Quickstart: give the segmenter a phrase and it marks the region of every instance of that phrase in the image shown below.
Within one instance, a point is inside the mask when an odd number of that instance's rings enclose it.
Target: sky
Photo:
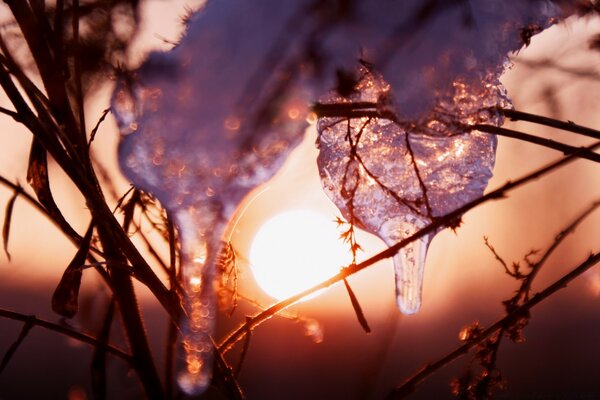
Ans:
[[[366,335],[359,326],[343,286],[338,284],[315,298],[291,307],[290,312],[319,325],[324,339],[318,343],[305,334],[306,323],[275,317],[253,332],[251,344],[240,380],[250,399],[319,399],[346,398],[379,399],[426,363],[444,355],[459,345],[458,334],[462,327],[478,320],[486,327],[503,315],[501,301],[510,297],[516,286],[482,242],[485,235],[507,262],[518,261],[532,249],[545,249],[560,230],[600,195],[598,167],[591,162],[579,161],[511,194],[507,199],[487,204],[468,213],[457,232],[443,231],[433,240],[427,258],[422,309],[416,315],[402,316],[395,307],[391,263],[381,262],[349,279],[373,331]],[[498,392],[497,398],[528,399],[573,398],[590,399],[600,397],[599,337],[600,273],[597,267],[535,309],[525,333],[526,341],[520,344],[505,343],[500,349],[499,364],[507,381],[507,390]],[[515,108],[593,127],[600,126],[597,106],[600,95],[600,53],[589,50],[588,41],[600,31],[599,19],[579,20],[574,18],[533,38],[531,46],[521,51],[502,79]],[[0,254],[0,307],[57,320],[50,310],[50,294],[75,250],[25,203],[17,201],[10,246],[12,261]],[[333,222],[337,211],[321,190],[316,167],[315,130],[313,125],[278,175],[246,206],[231,236],[241,260],[241,292],[265,305],[275,301],[258,288],[249,267],[252,239],[264,222],[288,210],[310,210]],[[42,398],[48,393],[70,399],[90,386],[87,368],[91,354],[90,349],[36,327],[0,379],[0,399]],[[537,278],[534,291],[542,289],[597,250],[600,233],[600,213],[596,212],[565,241]],[[499,137],[496,165],[488,188],[492,189],[560,156],[559,152]],[[24,183],[29,134],[4,118],[0,138],[0,174]],[[151,43],[159,46],[161,37],[177,37],[171,23],[183,8],[154,2],[154,11],[149,11],[144,35],[134,53]],[[449,380],[462,373],[470,358],[465,356],[421,384],[413,399],[450,398]],[[85,205],[55,169],[57,200],[76,229],[83,231],[87,223],[80,212]],[[160,358],[166,329],[164,313],[140,287],[151,339]],[[108,119],[97,140],[102,162],[117,174],[115,152],[118,136],[113,118]],[[134,380],[116,360],[111,362],[112,395],[136,397]],[[577,145],[591,142],[584,138],[511,121],[506,126]],[[103,287],[92,277],[84,281],[84,305],[93,315],[106,306],[99,298]],[[243,302],[232,318],[221,317],[216,336],[221,337],[256,309]],[[361,231],[357,239],[363,247],[359,262],[385,248],[381,240]],[[11,321],[0,321],[0,355],[7,349],[18,334],[20,325]],[[110,87],[98,93],[98,104],[90,104],[89,115],[99,115],[108,103]],[[98,320],[82,317],[71,323],[89,329],[97,328]],[[11,193],[1,189],[0,204],[6,204]],[[119,187],[126,188],[126,179],[116,176]],[[234,365],[240,348],[235,349],[230,359]]]

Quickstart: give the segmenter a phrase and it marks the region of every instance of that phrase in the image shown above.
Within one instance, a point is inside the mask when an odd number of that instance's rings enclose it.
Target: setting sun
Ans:
[[[269,295],[277,299],[283,299],[315,285],[339,272],[340,268],[349,264],[351,260],[348,247],[339,239],[339,233],[333,220],[325,215],[305,210],[295,210],[276,215],[261,226],[254,238],[250,252],[250,261],[253,274],[259,286]]]

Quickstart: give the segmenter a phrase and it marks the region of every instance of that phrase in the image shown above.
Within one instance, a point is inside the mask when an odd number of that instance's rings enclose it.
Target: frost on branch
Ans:
[[[209,0],[204,8],[191,18],[186,38],[170,52],[152,54],[127,84],[120,84],[113,97],[113,106],[122,135],[118,156],[123,172],[135,185],[155,195],[173,216],[180,232],[186,316],[183,322],[184,367],[179,377],[180,388],[190,395],[200,394],[211,381],[211,335],[215,319],[215,270],[226,224],[240,202],[252,190],[272,176],[301,137],[311,101],[331,87],[337,91],[324,99],[324,103],[361,101],[376,102],[375,111],[401,116],[407,125],[392,117],[331,118],[331,127],[321,120],[321,162],[329,194],[348,216],[356,213],[356,223],[383,237],[390,244],[482,192],[493,165],[495,138],[477,133],[465,134],[458,125],[479,122],[501,124],[496,114],[478,108],[497,105],[504,100],[497,82],[508,52],[523,45],[523,29],[548,26],[551,17],[564,13],[554,2],[529,0],[429,1],[414,0],[375,2],[364,0],[253,0]],[[415,312],[419,306],[421,267],[429,239],[425,239],[399,254],[407,268],[398,269],[404,312]],[[378,73],[356,68],[358,59],[366,60]],[[367,156],[366,151],[379,155],[374,159]]]
[[[491,176],[495,158],[496,138],[485,133],[466,131],[465,126],[482,123],[501,125],[502,119],[493,107],[508,105],[501,86],[492,76],[477,85],[461,81],[455,82],[452,92],[440,97],[431,114],[421,121],[410,124],[387,118],[367,115],[358,117],[322,117],[318,123],[319,168],[324,189],[348,221],[378,236],[390,246],[413,234],[436,218],[444,215],[481,196]],[[411,314],[417,312],[420,306],[423,271],[427,249],[433,233],[406,245],[394,258],[397,302],[402,313]],[[392,114],[393,106],[390,102],[389,86],[380,76],[363,67],[361,71],[362,77],[353,94],[344,98],[332,92],[319,102],[324,108],[328,105],[347,106],[373,104],[380,115]]]

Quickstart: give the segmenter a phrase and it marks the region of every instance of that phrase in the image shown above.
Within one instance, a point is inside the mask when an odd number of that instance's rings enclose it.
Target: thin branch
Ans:
[[[477,130],[483,132],[489,133],[521,140],[556,150],[563,152],[563,154],[578,154],[578,157],[600,163],[600,155],[592,151],[579,147],[571,146],[563,143],[513,130],[484,124],[468,125],[469,130]]]
[[[345,119],[366,118],[384,118],[396,122],[398,121],[398,117],[392,112],[388,110],[381,110],[378,103],[372,102],[352,102],[350,103],[316,103],[312,105],[311,109],[319,118],[330,117],[328,118],[337,117]]]
[[[72,20],[73,42],[73,56],[75,91],[75,98],[77,106],[79,121],[79,131],[80,140],[86,142],[86,133],[85,114],[83,93],[82,84],[82,72],[80,52],[80,42],[79,27],[80,23],[79,12],[79,0],[72,0],[72,7],[73,11]],[[87,147],[84,147],[87,152]]]
[[[65,326],[59,325],[36,317],[32,315],[28,315],[0,308],[0,317],[6,318],[27,323],[29,320],[34,325],[63,335],[84,343],[90,344],[95,347],[103,345],[94,337],[89,335],[72,329]],[[131,356],[124,351],[112,345],[106,345],[106,351],[124,360],[129,365],[133,365],[133,360]]]
[[[529,60],[516,57],[512,57],[511,61],[525,66],[531,69],[538,69],[545,68],[554,70],[562,73],[571,75],[575,78],[583,79],[596,80],[596,81],[600,80],[600,74],[593,69],[580,68],[576,68],[559,65],[554,62],[550,59]]]
[[[92,358],[91,367],[92,385],[94,396],[94,400],[105,400],[106,398],[107,385],[106,366],[106,348],[110,338],[110,332],[112,323],[114,318],[115,302],[114,297],[110,299],[108,307],[98,338],[100,345],[96,347]]]
[[[481,368],[480,372],[472,374],[472,367],[467,369],[462,378],[456,378],[451,382],[455,396],[470,396],[491,398],[493,389],[503,386],[502,374],[496,363],[502,339],[505,335],[514,343],[521,343],[524,339],[523,331],[530,319],[530,312],[517,315],[507,324],[478,344],[470,364],[478,363]],[[523,273],[519,262],[513,262],[511,269],[489,242],[487,238],[484,239],[485,244],[500,263],[508,275],[520,282],[519,288],[515,291],[511,298],[502,302],[506,315],[510,315],[513,311],[529,299],[532,284],[541,269],[552,253],[575,228],[600,205],[600,201],[596,201],[589,206],[560,232],[537,262],[531,262],[530,257],[538,251],[530,251],[523,259],[527,265],[527,270]],[[483,328],[477,322],[462,329],[460,334],[461,340],[467,342],[480,334]]]
[[[7,115],[14,119],[17,122],[21,123],[20,117],[18,113],[14,111],[7,109],[3,107],[0,107],[0,113]]]
[[[30,317],[25,323],[16,341],[13,343],[5,354],[0,364],[0,376],[16,352],[18,348],[24,340],[31,329],[34,325]]]
[[[519,290],[525,297],[525,299],[528,299],[528,295],[533,281],[543,266],[550,256],[559,246],[569,234],[573,232],[579,224],[583,221],[600,206],[600,199],[594,202],[572,221],[569,225],[556,235],[553,242],[539,260],[532,265],[530,273],[527,276]]]
[[[484,237],[484,243],[485,245],[490,251],[494,256],[497,261],[501,264],[505,271],[505,273],[512,277],[517,277],[515,273],[516,272],[511,271],[506,262],[497,252],[494,247],[490,244],[488,237]]]
[[[39,21],[29,6],[25,1],[6,1],[14,17],[17,22],[37,67],[45,89],[48,94],[53,109],[60,111],[55,113],[59,118],[59,124],[66,124],[65,131],[71,133],[71,138],[77,148],[80,144],[77,136],[78,128],[68,98],[68,94],[60,68],[56,68],[56,62],[46,41],[50,39],[45,33],[43,28],[44,23]]]
[[[241,354],[236,367],[233,373],[236,378],[238,377],[240,373],[247,355],[250,345],[250,344],[252,333],[251,331],[248,331],[245,338]],[[247,320],[250,317],[246,317]]]
[[[421,174],[417,164],[415,155],[412,148],[410,141],[409,133],[407,131],[404,136],[407,150],[410,156],[412,166],[419,183],[420,188],[422,193],[422,198],[426,207],[427,213],[426,218],[427,216],[430,220],[434,219],[428,196],[427,188]]]
[[[222,374],[222,378],[225,385],[229,392],[229,398],[233,400],[241,400],[245,399],[244,393],[240,386],[234,373],[223,357],[223,353],[218,349],[216,344],[213,340],[212,344],[216,365]]]
[[[228,335],[219,345],[219,350],[224,353],[228,351],[240,340],[244,337],[247,331],[255,328],[279,312],[307,296],[322,289],[326,288],[382,260],[392,257],[403,247],[420,238],[446,226],[450,226],[466,212],[488,201],[504,198],[507,193],[532,181],[538,179],[556,169],[577,160],[578,154],[573,154],[564,157],[522,177],[513,182],[509,181],[497,189],[435,220],[422,229],[385,250],[358,264],[351,265],[333,277],[304,291],[272,305],[267,309],[251,318]],[[600,146],[600,141],[584,149],[593,150]]]
[[[369,118],[383,118],[394,122],[403,129],[407,129],[411,125],[402,121],[392,112],[388,110],[378,110],[378,103],[368,102],[356,102],[354,103],[343,103],[329,104],[317,103],[313,104],[312,109],[319,117]],[[465,132],[477,130],[528,142],[560,151],[566,154],[579,154],[583,158],[596,162],[600,162],[600,155],[590,151],[580,151],[580,148],[552,140],[505,128],[484,124],[458,126]],[[571,122],[567,123],[549,118],[507,109],[495,109],[512,119],[520,119],[595,138],[600,139],[600,131],[580,126]]]
[[[455,350],[451,352],[437,361],[429,364],[416,374],[409,378],[399,387],[393,390],[387,397],[387,399],[401,399],[414,392],[415,387],[428,376],[463,355],[467,354],[469,350],[505,326],[510,325],[512,321],[525,313],[558,291],[564,288],[573,280],[600,262],[600,253],[596,253],[591,255],[581,264],[534,296],[522,305],[516,308],[510,313]]]
[[[40,204],[38,200],[28,193],[24,188],[19,185],[14,183],[2,176],[0,176],[0,184],[10,188],[19,194],[20,197],[24,199],[32,206],[36,209],[51,222],[61,231],[62,231],[69,240],[77,247],[80,245],[83,239],[78,233],[77,236],[72,236],[66,233],[60,224],[59,224],[51,217],[46,209]],[[104,255],[102,251],[96,247],[91,246],[91,251],[104,258]],[[96,262],[95,258],[92,262]]]
[[[503,113],[505,117],[509,118],[514,121],[525,121],[558,129],[598,139],[600,139],[600,132],[596,130],[584,127],[576,124],[571,121],[565,122],[551,118],[510,109],[499,109],[499,111]]]
[[[173,385],[175,357],[178,337],[178,329],[172,320],[167,320],[167,334],[165,346],[164,373],[166,397],[171,400],[174,396],[174,385]]]

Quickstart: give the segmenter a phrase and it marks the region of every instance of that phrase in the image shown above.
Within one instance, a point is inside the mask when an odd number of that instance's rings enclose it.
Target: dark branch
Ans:
[[[468,353],[471,348],[480,343],[505,326],[510,325],[515,318],[518,318],[559,290],[564,288],[573,280],[600,262],[600,253],[595,253],[590,256],[582,263],[539,293],[507,315],[455,350],[433,363],[429,364],[416,374],[407,380],[399,387],[393,390],[387,397],[387,399],[401,399],[412,393],[417,385],[432,373],[450,363],[459,357]]]
[[[253,317],[236,329],[220,343],[219,350],[224,353],[228,351],[240,340],[244,337],[247,331],[255,328],[279,312],[307,296],[322,289],[326,288],[382,260],[393,257],[401,248],[418,239],[437,230],[450,225],[468,211],[486,202],[502,198],[509,192],[572,162],[577,159],[577,154],[572,154],[547,165],[512,182],[508,182],[499,188],[485,195],[434,221],[422,229],[385,250],[360,263],[349,266],[333,277],[304,291],[279,302]],[[593,150],[600,146],[599,142],[585,149]]]

